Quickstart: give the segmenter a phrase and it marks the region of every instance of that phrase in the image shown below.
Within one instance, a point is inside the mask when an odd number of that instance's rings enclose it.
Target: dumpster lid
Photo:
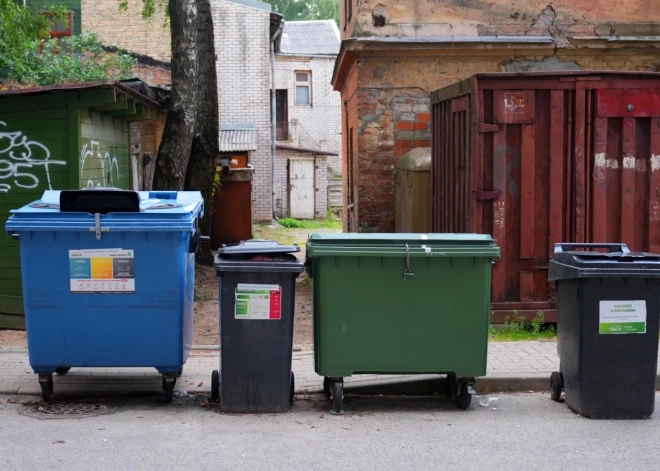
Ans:
[[[431,148],[427,147],[420,147],[411,150],[402,156],[396,163],[396,168],[400,170],[417,171],[431,171]]]
[[[626,277],[645,277],[660,278],[660,254],[641,252],[631,252],[625,244],[572,244],[560,243],[555,245],[555,252],[549,268],[548,281],[554,281],[581,278]],[[594,251],[593,249],[607,249],[607,252]]]
[[[412,257],[434,256],[455,257],[477,257],[500,258],[500,252],[490,235],[482,234],[435,234],[401,233],[314,233],[309,235],[307,246],[307,253],[310,258],[318,256],[391,256],[408,255]]]
[[[203,216],[204,202],[200,192],[194,191],[145,191],[136,192],[104,188],[95,190],[45,191],[40,199],[19,209],[11,210],[12,215],[7,220],[5,230],[11,234],[20,231],[86,231],[95,226],[105,227],[109,230],[136,231],[166,231],[173,232],[194,230],[197,218]],[[113,198],[112,204],[104,206],[102,200],[103,194]],[[139,201],[139,211],[135,211],[135,203]],[[100,215],[97,223],[95,214]]]
[[[234,244],[224,245],[218,250],[218,255],[223,256],[248,255],[255,255],[260,254],[264,255],[273,254],[290,254],[299,252],[300,248],[297,244],[289,245],[283,245],[275,241],[259,239],[252,239]]]

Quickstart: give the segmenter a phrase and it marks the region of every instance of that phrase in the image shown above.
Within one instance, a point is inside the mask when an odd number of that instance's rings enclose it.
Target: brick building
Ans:
[[[273,213],[272,194],[272,147],[271,98],[270,93],[272,80],[270,51],[276,34],[280,32],[282,17],[272,12],[270,4],[249,0],[217,0],[212,3],[217,59],[216,65],[218,89],[221,153],[247,153],[247,160],[255,169],[253,184],[253,217],[255,221],[270,221]]]
[[[327,210],[328,164],[331,174],[341,175],[340,95],[332,89],[330,81],[334,63],[339,47],[339,34],[336,25],[326,21],[284,23],[280,14],[272,13],[271,5],[251,0],[219,0],[212,3],[216,40],[221,153],[235,155],[237,161],[245,160],[255,168],[253,184],[253,217],[255,221],[270,221],[274,217],[325,218]],[[276,130],[275,173],[273,177],[273,139],[272,88],[274,82],[276,91]]]
[[[332,72],[340,44],[338,28],[333,20],[314,21],[285,22],[275,60],[277,154],[276,163],[276,213],[278,217],[290,216],[297,218],[326,218],[328,206],[328,181],[341,178],[341,95],[333,89],[331,83]]]
[[[660,3],[654,0],[601,0],[595,8],[593,0],[574,0],[568,4],[545,0],[535,0],[518,5],[504,0],[482,0],[476,8],[469,2],[454,0],[439,3],[429,0],[382,0],[377,4],[364,0],[347,0],[341,4],[341,35],[343,40],[332,79],[335,89],[341,92],[343,108],[342,115],[343,142],[345,230],[353,232],[394,232],[395,210],[395,163],[398,158],[412,148],[430,146],[430,92],[480,72],[579,70],[594,69],[653,71],[660,70],[660,22]]]

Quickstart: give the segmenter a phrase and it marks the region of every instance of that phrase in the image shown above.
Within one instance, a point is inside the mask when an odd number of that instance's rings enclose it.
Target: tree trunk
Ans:
[[[172,48],[171,64],[172,76],[172,96],[156,164],[153,187],[158,190],[183,190],[196,126],[196,113],[198,85],[198,58],[197,53],[198,41],[196,0],[169,0],[169,7]]]
[[[199,225],[202,235],[210,235],[213,209],[213,185],[219,151],[219,136],[218,97],[213,22],[211,8],[209,0],[196,0],[197,10],[197,56],[198,60],[197,79],[199,84],[196,97],[196,125],[189,162],[188,162],[184,188],[201,192],[205,202],[205,214]],[[198,260],[204,263],[211,263],[213,258],[209,244],[202,244],[197,252]]]

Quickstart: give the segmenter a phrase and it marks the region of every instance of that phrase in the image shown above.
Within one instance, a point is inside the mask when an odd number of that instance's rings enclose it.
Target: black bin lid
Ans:
[[[581,278],[605,278],[609,277],[626,278],[660,278],[660,254],[640,252],[631,252],[626,245],[621,243],[613,244],[574,244],[560,243],[555,246],[554,255],[549,267],[548,280],[553,281]],[[607,249],[608,252],[593,251],[593,249]]]
[[[227,256],[256,255],[263,255],[290,254],[300,252],[300,248],[297,244],[289,245],[283,245],[275,241],[256,239],[252,239],[235,244],[223,245],[218,251],[218,255],[223,258]]]
[[[218,250],[214,265],[218,273],[230,272],[273,273],[290,273],[297,277],[304,269],[304,263],[291,254],[301,251],[297,245],[282,245],[275,241],[255,239],[234,244],[223,246]]]

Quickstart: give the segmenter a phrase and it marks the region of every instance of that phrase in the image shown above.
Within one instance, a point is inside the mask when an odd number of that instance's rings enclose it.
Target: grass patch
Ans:
[[[342,221],[337,218],[333,213],[329,211],[326,220],[322,221],[318,220],[300,220],[292,218],[283,218],[278,221],[281,226],[291,229],[342,229]]]
[[[543,312],[539,311],[533,320],[529,321],[524,318],[518,311],[514,311],[513,316],[505,321],[504,325],[497,327],[491,326],[489,329],[489,340],[495,342],[527,341],[538,340],[550,340],[556,338],[556,331],[553,325],[545,323],[545,317]]]

